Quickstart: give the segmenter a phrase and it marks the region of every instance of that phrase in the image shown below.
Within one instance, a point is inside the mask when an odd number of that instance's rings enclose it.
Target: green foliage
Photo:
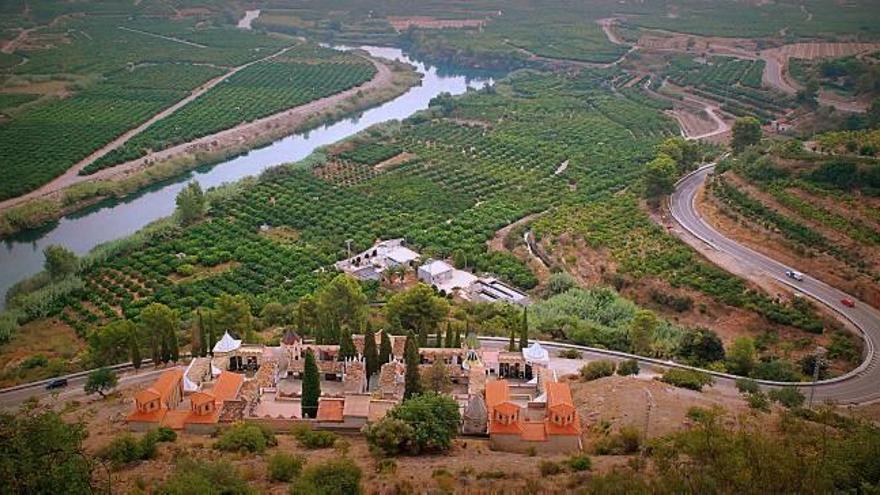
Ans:
[[[314,355],[311,349],[307,349],[305,356],[302,390],[301,408],[303,417],[316,418],[319,400],[321,393],[319,370]]]
[[[408,399],[391,409],[387,416],[404,422],[412,428],[412,436],[406,447],[408,452],[414,454],[437,452],[442,452],[451,448],[453,439],[458,433],[460,421],[459,409],[457,403],[449,395],[427,392]]]
[[[175,468],[171,476],[158,487],[157,493],[163,495],[187,495],[191,494],[226,495],[248,495],[255,493],[241,476],[235,466],[227,461],[207,462],[184,458],[176,463]]]
[[[263,453],[267,447],[278,445],[274,435],[270,430],[256,425],[244,423],[238,423],[224,430],[214,444],[214,448],[222,451],[235,452]]]
[[[88,335],[87,340],[91,362],[97,366],[104,366],[125,362],[131,356],[132,339],[136,339],[136,327],[130,320],[118,320],[101,327],[94,328]]]
[[[566,359],[582,359],[583,353],[576,349],[564,349],[558,352],[559,357]]]
[[[745,394],[753,394],[761,391],[759,384],[755,380],[748,378],[738,378],[735,382],[736,387],[739,392]]]
[[[363,473],[354,461],[346,457],[342,457],[308,465],[291,488],[291,494],[328,495],[357,495],[361,494],[360,481]]]
[[[581,378],[586,381],[590,381],[605,377],[611,376],[614,374],[616,366],[615,363],[609,360],[600,360],[598,361],[592,361],[581,368],[580,373]]]
[[[333,447],[338,438],[334,431],[314,430],[307,424],[301,424],[295,426],[292,430],[292,434],[297,440],[300,446],[309,449],[321,449]]]
[[[748,147],[759,143],[762,136],[761,122],[757,119],[753,117],[739,117],[734,123],[732,130],[732,135],[731,146],[735,152],[741,152]]]
[[[770,401],[767,395],[760,391],[749,393],[746,396],[746,400],[750,408],[758,411],[765,412],[770,412]]]
[[[620,363],[617,369],[617,374],[621,376],[627,376],[638,375],[640,371],[639,365],[637,360],[633,359],[629,359]]]
[[[780,359],[771,359],[773,360],[759,362],[752,373],[752,378],[775,381],[786,381],[791,382],[800,381],[802,377],[796,368],[793,363]]]
[[[576,472],[583,471],[587,471],[591,469],[591,458],[587,455],[583,454],[579,454],[571,457],[566,461],[568,465],[571,470]]]
[[[726,353],[726,367],[728,372],[739,375],[748,376],[754,368],[756,361],[756,352],[754,340],[748,337],[737,337],[734,341]]]
[[[44,268],[54,279],[62,278],[77,273],[79,266],[79,261],[76,255],[71,251],[63,246],[55,245],[49,245],[43,251],[45,259]]]
[[[381,364],[391,361],[393,358],[393,350],[389,334],[387,331],[383,331],[381,337],[379,353],[379,368],[381,368]]]
[[[563,472],[563,467],[560,463],[548,460],[541,460],[538,465],[540,474],[545,477],[559,474]]]
[[[394,456],[408,451],[409,446],[413,440],[414,432],[413,428],[405,421],[385,416],[380,420],[365,426],[363,432],[370,447],[371,452],[377,455],[388,456]]]
[[[364,334],[364,340],[363,353],[367,375],[369,377],[379,372],[381,363],[376,344],[375,335],[372,326],[368,321]]]
[[[661,380],[666,383],[679,387],[685,388],[698,391],[702,391],[703,387],[714,383],[714,379],[709,374],[697,371],[675,368],[669,368],[663,374]]]
[[[663,196],[670,194],[673,190],[678,171],[675,160],[668,155],[662,153],[647,164],[644,179],[645,197],[650,200],[656,202]]]
[[[108,461],[117,469],[122,467],[139,461],[153,459],[156,454],[156,444],[159,440],[157,434],[151,432],[141,436],[139,439],[132,435],[127,433],[116,437],[107,445],[99,451],[98,456]]]
[[[445,299],[435,295],[431,288],[423,284],[419,284],[413,288],[396,294],[391,297],[385,307],[385,313],[388,320],[403,329],[418,334],[430,333],[436,330],[439,324],[446,316],[449,310],[449,304]],[[426,345],[425,341],[420,343],[422,346]]]
[[[186,225],[192,223],[200,218],[204,214],[206,207],[206,200],[198,181],[192,181],[178,193],[176,198],[177,214],[182,224]]]
[[[425,389],[439,393],[448,393],[452,388],[452,382],[446,365],[442,359],[436,359],[427,372],[424,381]]]
[[[360,329],[365,319],[367,298],[358,282],[354,279],[344,274],[339,274],[328,284],[323,287],[316,295],[316,307],[321,324],[327,329],[337,329],[335,333],[331,330],[326,330],[318,335],[318,343],[324,343],[328,344],[339,343],[340,335],[338,330],[343,328],[354,329]]]
[[[705,366],[714,362],[723,361],[725,357],[725,351],[722,343],[720,339],[714,331],[703,328],[699,328],[687,332],[682,338],[679,350],[679,355],[687,362],[699,366]]]
[[[615,433],[607,434],[595,442],[594,447],[594,452],[598,455],[630,455],[638,452],[642,444],[642,435],[635,427],[624,427]]]
[[[653,312],[645,310],[639,310],[636,314],[629,328],[629,339],[632,353],[642,355],[649,355],[653,346],[654,335],[661,322]]]
[[[89,395],[97,393],[104,397],[106,392],[115,388],[118,382],[118,378],[115,372],[109,368],[103,367],[89,373],[87,380],[84,386],[84,391]]]
[[[802,406],[805,401],[804,395],[796,388],[787,386],[770,390],[767,395],[772,400],[778,402],[787,408],[792,409]]]
[[[158,442],[172,442],[176,441],[177,437],[176,433],[173,429],[166,427],[160,427],[155,430],[155,437]]]
[[[100,489],[98,480],[92,478],[97,464],[85,451],[82,444],[87,435],[86,426],[79,421],[65,422],[58,413],[32,403],[27,403],[15,413],[0,412],[0,440],[4,448],[0,452],[0,477],[3,481],[5,491],[14,494],[55,494],[61,486],[67,493],[91,493]]]
[[[422,391],[421,376],[419,368],[420,358],[415,336],[410,332],[406,338],[404,355],[405,369],[405,384],[404,399],[407,400],[419,395]]]
[[[305,458],[301,456],[293,455],[283,452],[279,452],[272,455],[268,461],[268,466],[269,480],[275,482],[289,482],[295,479],[300,473],[305,462]]]
[[[549,278],[547,284],[547,288],[550,295],[558,295],[578,286],[576,279],[567,272],[558,272],[552,274]]]

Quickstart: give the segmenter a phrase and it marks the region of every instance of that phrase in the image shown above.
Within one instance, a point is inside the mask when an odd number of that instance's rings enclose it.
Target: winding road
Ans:
[[[705,243],[713,249],[722,252],[731,257],[746,271],[771,278],[792,288],[795,292],[810,297],[832,309],[840,318],[854,326],[863,336],[865,343],[864,362],[851,372],[836,378],[818,382],[815,386],[815,401],[832,401],[839,404],[859,404],[880,400],[880,356],[874,351],[880,343],[880,311],[833,287],[806,274],[803,281],[796,281],[787,277],[784,271],[794,269],[725,237],[702,218],[696,208],[695,201],[697,193],[715,167],[714,163],[702,167],[679,181],[670,199],[670,210],[675,221],[690,235]],[[840,301],[846,298],[855,302],[855,307],[846,307]]]

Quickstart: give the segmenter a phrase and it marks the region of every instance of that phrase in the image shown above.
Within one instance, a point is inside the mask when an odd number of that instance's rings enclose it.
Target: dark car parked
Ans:
[[[68,380],[64,378],[59,378],[61,379],[56,379],[51,381],[45,385],[45,389],[48,390],[63,388],[68,385]]]

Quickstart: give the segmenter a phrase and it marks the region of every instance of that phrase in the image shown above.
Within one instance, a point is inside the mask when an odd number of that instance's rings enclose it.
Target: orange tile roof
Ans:
[[[182,430],[189,415],[189,411],[178,410],[168,411],[162,421],[162,426],[177,430]]]
[[[545,422],[547,433],[549,435],[565,435],[567,436],[580,435],[581,429],[579,416],[575,413],[573,422],[567,425],[559,425],[551,421],[547,420]]]
[[[492,407],[492,410],[496,410],[504,414],[513,414],[522,409],[517,405],[511,402],[507,401],[496,405]]]
[[[545,385],[545,390],[547,398],[547,403],[548,409],[558,405],[565,405],[574,408],[570,387],[565,383],[549,381]]]
[[[146,422],[159,423],[168,411],[164,408],[160,408],[150,412],[141,412],[136,409],[133,413],[126,417],[126,421],[131,422]]]
[[[505,434],[522,435],[522,423],[518,421],[508,424],[501,423],[497,421],[490,420],[488,427],[488,434]]]
[[[187,424],[213,424],[219,422],[220,411],[219,407],[211,413],[206,415],[198,415],[193,413],[189,413],[186,417],[184,422]]]
[[[152,387],[141,390],[133,396],[138,404],[142,404],[160,398],[160,394],[155,390]]]
[[[485,393],[486,395],[486,403],[487,407],[490,411],[497,405],[508,400],[509,398],[509,386],[507,380],[494,380],[486,383]]]
[[[332,421],[339,422],[343,421],[344,399],[338,398],[320,398],[316,419],[319,421]]]
[[[547,433],[545,429],[545,422],[525,422],[522,426],[522,431],[521,438],[525,441],[546,441],[547,437]]]
[[[153,400],[158,396],[163,402],[167,401],[175,387],[179,387],[183,377],[183,368],[177,367],[162,373],[153,385],[135,395],[135,399],[140,403]]]
[[[191,404],[196,405],[201,405],[206,403],[215,401],[214,395],[208,392],[195,392],[190,396],[190,400]]]
[[[219,376],[215,384],[208,392],[214,396],[215,400],[221,402],[229,400],[234,400],[237,396],[244,381],[244,376],[239,374],[223,371]]]

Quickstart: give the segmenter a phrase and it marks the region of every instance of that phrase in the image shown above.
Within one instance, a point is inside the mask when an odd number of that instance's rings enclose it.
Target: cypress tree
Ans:
[[[351,333],[347,329],[343,330],[340,342],[339,353],[338,359],[341,361],[347,358],[351,358],[356,357],[357,351],[354,345]]]
[[[170,362],[171,358],[168,335],[165,331],[157,336],[160,341],[160,362],[165,363]]]
[[[419,368],[419,355],[418,346],[416,342],[416,337],[411,333],[406,337],[405,354],[405,383],[404,400],[408,399],[416,395],[420,394],[422,390],[420,373]]]
[[[149,334],[151,350],[151,358],[154,366],[159,364],[161,361],[161,353],[160,349],[159,336],[156,332],[149,329]]]
[[[320,385],[319,372],[314,355],[311,349],[307,349],[305,357],[304,372],[302,387],[301,408],[303,417],[315,418],[317,413],[319,398],[321,394]]]
[[[443,333],[439,325],[438,326],[436,332],[435,348],[442,348],[443,346]]]
[[[512,327],[510,329],[509,340],[508,351],[512,352],[516,350],[516,338],[515,340],[516,333],[516,329]]]
[[[175,363],[179,361],[179,342],[177,334],[173,329],[170,329],[168,333],[169,347],[169,357],[171,361]]]
[[[129,336],[129,340],[131,359],[133,367],[137,370],[139,370],[141,366],[142,362],[140,346],[137,336],[136,329],[132,327],[132,330]]]
[[[460,348],[461,344],[461,340],[460,329],[456,329],[453,342],[453,347],[456,348]],[[468,328],[466,325],[466,329]]]
[[[201,310],[199,310],[198,313],[199,340],[199,356],[203,357],[207,356],[208,350],[207,332],[205,326],[202,315]]]
[[[448,348],[452,348],[454,343],[454,339],[453,330],[447,321],[444,347]]]
[[[381,338],[379,354],[379,367],[383,364],[389,362],[393,359],[393,349],[390,337],[387,331],[383,331]]]
[[[428,347],[428,332],[426,327],[422,326],[419,330],[418,339],[418,347]]]
[[[367,378],[378,372],[380,359],[376,346],[374,333],[372,327],[368,322],[365,329],[364,336],[364,341],[363,352],[367,376]]]
[[[524,307],[523,310],[522,320],[520,332],[520,337],[519,344],[520,350],[528,347],[529,332],[528,331],[528,323],[527,308]]]

